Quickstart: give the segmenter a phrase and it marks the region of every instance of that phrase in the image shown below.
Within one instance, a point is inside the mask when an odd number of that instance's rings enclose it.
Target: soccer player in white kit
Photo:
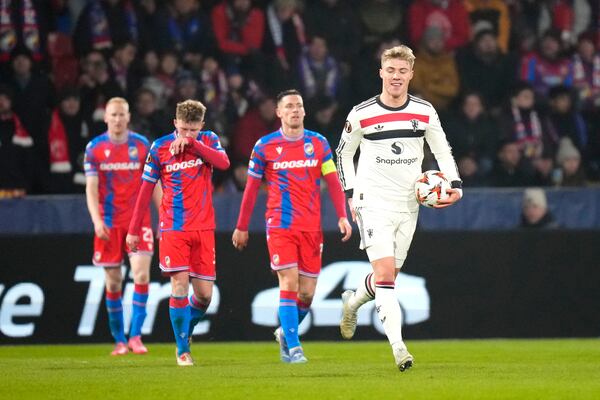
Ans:
[[[357,222],[361,237],[360,249],[365,249],[373,269],[359,285],[356,291],[347,290],[342,294],[343,312],[340,325],[342,337],[348,339],[353,337],[356,327],[358,307],[375,298],[376,309],[392,348],[396,364],[402,372],[413,365],[413,357],[408,351],[403,341],[401,330],[402,314],[394,289],[396,277],[405,260],[416,227],[419,206],[412,187],[420,174],[424,155],[423,148],[426,139],[437,161],[440,169],[451,182],[452,189],[448,189],[448,198],[439,202],[436,208],[444,208],[458,201],[462,196],[461,182],[452,153],[436,111],[430,103],[408,94],[409,83],[413,76],[415,57],[410,47],[401,45],[385,50],[382,55],[379,74],[382,80],[382,90],[380,94],[357,105],[349,113],[337,151],[340,179],[347,196],[353,220]],[[356,150],[360,145],[360,155],[356,172],[353,161]]]

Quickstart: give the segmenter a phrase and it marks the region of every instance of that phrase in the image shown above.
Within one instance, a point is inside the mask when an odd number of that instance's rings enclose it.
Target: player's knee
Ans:
[[[212,297],[210,294],[194,294],[194,295],[196,299],[199,303],[207,306],[210,304]]]
[[[298,294],[298,298],[302,303],[310,305],[312,303],[314,295],[314,293],[302,291],[301,290]]]
[[[149,283],[149,272],[147,271],[135,271],[134,274],[134,283],[143,285]]]

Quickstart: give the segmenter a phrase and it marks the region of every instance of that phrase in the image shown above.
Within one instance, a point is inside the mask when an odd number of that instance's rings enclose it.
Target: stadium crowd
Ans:
[[[105,130],[103,114],[106,101],[113,96],[124,96],[132,106],[131,128],[152,140],[174,130],[171,118],[178,102],[187,99],[201,100],[207,107],[207,128],[217,132],[232,161],[232,169],[214,176],[215,189],[224,192],[243,190],[248,157],[257,138],[278,128],[273,95],[292,86],[301,90],[307,106],[306,128],[320,132],[336,147],[349,107],[378,93],[381,84],[377,73],[381,50],[403,42],[413,47],[417,58],[410,92],[429,101],[437,108],[466,186],[585,186],[600,179],[600,1],[588,0],[99,0],[0,0],[0,198],[49,193],[84,193],[83,154],[88,141]]]

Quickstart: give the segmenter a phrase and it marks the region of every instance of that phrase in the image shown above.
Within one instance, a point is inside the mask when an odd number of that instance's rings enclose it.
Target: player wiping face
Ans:
[[[169,150],[172,155],[182,154],[185,148],[189,143],[187,138],[194,140],[203,127],[204,125],[204,121],[199,121],[187,122],[176,119],[175,118],[174,123],[178,137],[170,144]]]

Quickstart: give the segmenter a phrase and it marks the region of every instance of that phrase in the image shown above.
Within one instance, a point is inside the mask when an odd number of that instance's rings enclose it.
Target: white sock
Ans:
[[[401,333],[402,315],[401,310],[394,289],[394,282],[376,282],[376,294],[375,298],[376,308],[380,320],[384,328],[387,337],[392,347],[402,345],[402,331]]]
[[[375,285],[373,273],[369,273],[361,283],[352,296],[348,299],[348,304],[351,310],[357,311],[359,307],[375,298],[375,290],[374,292]]]

